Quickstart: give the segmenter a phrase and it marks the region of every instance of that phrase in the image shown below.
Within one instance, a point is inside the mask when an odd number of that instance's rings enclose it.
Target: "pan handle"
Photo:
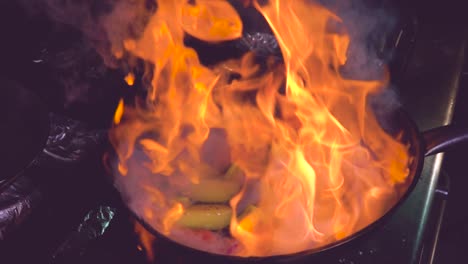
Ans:
[[[464,143],[468,143],[468,127],[460,127],[453,125],[447,125],[428,130],[422,133],[423,138],[425,143],[425,156],[429,156],[452,149],[453,147]]]

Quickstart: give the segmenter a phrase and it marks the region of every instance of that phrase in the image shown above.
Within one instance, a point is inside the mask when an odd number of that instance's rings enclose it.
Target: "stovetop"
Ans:
[[[4,243],[0,243],[0,259],[12,263],[147,263],[145,253],[134,231],[134,224],[115,191],[109,186],[100,157],[106,148],[105,144],[97,146],[77,162],[50,161],[48,155],[28,172],[32,176],[27,179],[35,193],[41,193],[38,204],[16,232]],[[459,29],[446,30],[443,26],[435,26],[410,18],[406,23],[402,24],[393,39],[395,53],[391,65],[394,88],[404,107],[414,119],[421,130],[437,127],[451,122],[459,88],[459,79],[465,59],[465,33]],[[383,225],[356,239],[334,249],[297,261],[297,263],[339,263],[344,264],[373,263],[430,263],[434,254],[445,196],[444,175],[440,173],[444,155],[440,154],[425,159],[422,175],[416,187],[407,200]],[[196,263],[197,253],[163,242],[155,241],[160,245],[156,257],[156,263]]]

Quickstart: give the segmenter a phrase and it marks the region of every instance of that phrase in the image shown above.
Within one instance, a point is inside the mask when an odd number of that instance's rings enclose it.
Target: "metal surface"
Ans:
[[[459,79],[463,64],[465,50],[465,35],[456,30],[450,31],[433,27],[426,27],[420,34],[412,61],[408,68],[408,74],[401,92],[403,96],[407,88],[405,96],[405,107],[411,114],[420,128],[426,130],[437,126],[449,124],[452,118],[458,90]],[[426,228],[429,218],[443,158],[443,153],[433,157],[427,158],[421,179],[412,196],[402,208],[400,217],[407,226],[403,229],[412,240],[406,243],[412,248],[408,252],[410,257],[409,262],[400,263],[418,263],[420,259],[424,259],[423,255],[432,250],[422,251],[422,248],[431,249],[433,245],[424,244],[426,232]]]
[[[442,175],[447,174],[450,178],[450,186],[446,209],[444,214],[442,226],[440,227],[439,242],[437,244],[436,253],[434,263],[440,264],[449,263],[457,263],[463,259],[467,259],[468,254],[466,240],[468,236],[468,211],[459,209],[466,207],[466,187],[468,184],[468,180],[466,168],[467,162],[467,156],[463,151],[468,145],[464,148],[456,149],[446,154],[442,170]],[[460,80],[459,91],[454,116],[452,122],[457,125],[468,126],[468,104],[466,104],[468,97],[468,60],[466,58]],[[439,186],[445,186],[444,177],[439,180]],[[437,225],[428,226],[428,230],[439,228]],[[435,195],[435,203],[438,199],[439,195]],[[468,58],[467,53],[464,57]],[[434,207],[436,210],[437,203]]]
[[[437,255],[438,246],[440,242],[440,238],[442,225],[446,210],[447,204],[450,188],[450,180],[447,174],[442,171],[439,177],[439,182],[438,186],[435,190],[435,194],[432,209],[431,215],[429,221],[427,225],[430,232],[427,232],[427,238],[424,240],[427,241],[423,247],[422,253],[420,259],[420,263],[434,263],[435,259]]]
[[[437,153],[449,151],[462,144],[468,142],[468,127],[465,127],[453,125],[448,125],[446,126],[438,127],[425,132],[423,135],[426,143],[426,157]]]

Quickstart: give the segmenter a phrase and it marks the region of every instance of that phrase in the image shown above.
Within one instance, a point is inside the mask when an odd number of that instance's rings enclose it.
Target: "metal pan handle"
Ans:
[[[452,149],[454,147],[464,143],[468,143],[468,127],[460,127],[453,125],[449,125],[445,126],[439,127],[421,133],[425,143],[425,156],[429,156]]]

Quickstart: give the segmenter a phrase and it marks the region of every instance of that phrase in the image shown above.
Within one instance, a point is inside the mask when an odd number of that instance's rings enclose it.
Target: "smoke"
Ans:
[[[343,70],[343,74],[352,78],[361,79],[381,79],[385,66],[391,59],[391,52],[388,48],[388,44],[395,33],[398,18],[395,7],[387,4],[385,0],[372,1],[360,0],[338,1],[340,0],[320,0],[320,2],[332,10],[342,19],[342,23],[351,40],[348,52],[348,60]]]
[[[66,25],[81,32],[87,44],[92,46],[101,56],[107,66],[114,68],[118,67],[118,61],[112,52],[116,50],[112,49],[113,43],[118,43],[128,36],[137,34],[143,30],[145,20],[148,16],[145,14],[152,10],[152,5],[147,5],[147,1],[123,0],[20,0],[25,8],[33,15],[45,15],[52,21],[59,25]],[[154,1],[148,1],[150,4]]]
[[[342,19],[342,24],[345,28],[346,33],[350,36],[351,40],[348,52],[348,58],[346,63],[341,70],[343,76],[350,79],[369,80],[389,79],[387,86],[378,93],[372,95],[368,98],[369,104],[384,130],[392,132],[401,128],[394,127],[399,125],[394,122],[394,113],[401,108],[401,103],[396,88],[392,83],[392,77],[389,72],[388,65],[391,61],[394,54],[394,46],[392,42],[396,39],[397,30],[400,17],[397,11],[397,7],[384,0],[373,1],[363,0],[351,0],[347,1],[333,0],[320,0],[319,2],[331,9]]]
[[[20,0],[14,4],[24,10],[27,15],[26,19],[32,21],[40,21],[39,26],[32,23],[29,29],[33,31],[39,29],[40,34],[34,33],[37,42],[33,44],[35,48],[33,56],[30,60],[34,63],[34,69],[41,73],[39,80],[48,104],[52,105],[55,111],[65,111],[68,115],[98,125],[109,124],[118,99],[126,94],[124,77],[130,70],[128,54],[116,55],[122,49],[119,45],[123,39],[136,36],[143,30],[150,13],[154,11],[155,7],[154,1],[114,0]],[[54,98],[48,98],[49,94],[53,94]],[[29,34],[27,30],[24,34]]]
[[[86,41],[102,58],[106,66],[113,68],[121,68],[128,69],[129,58],[118,60],[124,56],[130,56],[124,52],[122,44],[124,39],[137,37],[144,29],[151,15],[157,8],[156,1],[152,0],[20,0],[25,8],[32,13],[39,13],[45,15],[57,23],[68,25],[82,32]],[[391,59],[387,44],[388,39],[394,32],[397,20],[395,8],[387,4],[385,0],[374,1],[358,0],[341,1],[337,0],[317,0],[322,4],[333,11],[343,20],[343,24],[351,38],[351,42],[348,57],[348,62],[342,70],[344,75],[359,79],[374,79],[382,74],[383,67]],[[270,33],[268,26],[259,13],[252,7],[245,7],[252,1],[238,0],[228,1],[237,9],[244,23],[245,33]]]

